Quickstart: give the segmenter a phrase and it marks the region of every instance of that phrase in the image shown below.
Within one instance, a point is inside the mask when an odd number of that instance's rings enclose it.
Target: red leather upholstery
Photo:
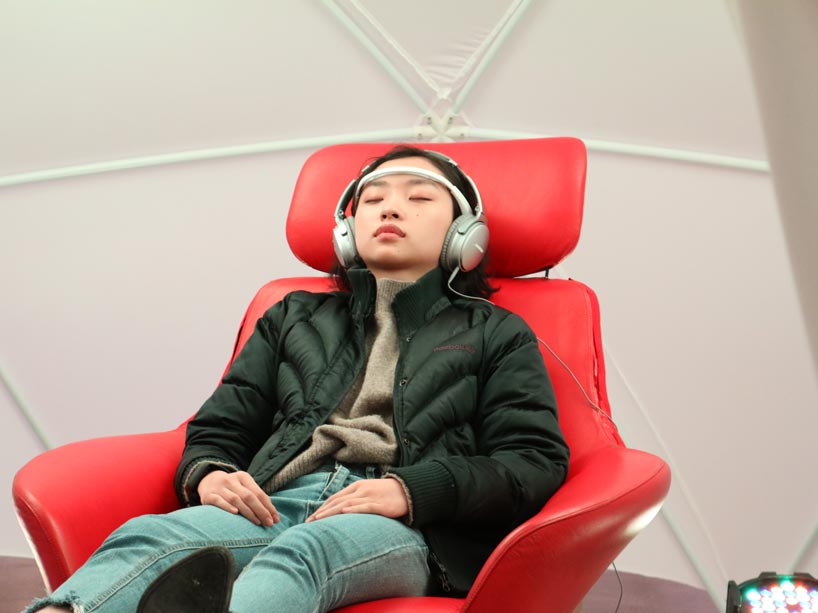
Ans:
[[[520,314],[571,369],[599,411],[591,406],[567,370],[543,347],[543,354],[556,390],[562,427],[572,451],[568,480],[536,516],[512,532],[491,555],[466,599],[438,598],[397,598],[345,607],[343,613],[455,612],[494,613],[498,611],[562,613],[572,611],[612,560],[657,512],[671,484],[668,466],[656,456],[626,448],[609,417],[597,298],[591,289],[577,281],[513,277],[538,271],[556,264],[575,247],[579,234],[585,178],[585,152],[581,142],[573,139],[538,139],[525,141],[462,143],[428,146],[454,157],[480,187],[491,233],[490,266],[498,290],[493,301]],[[172,488],[172,477],[183,446],[184,424],[172,432],[106,438],[67,445],[36,457],[19,471],[14,482],[15,505],[50,588],[56,587],[78,568],[113,529],[137,514],[165,512],[178,507]],[[333,146],[317,152],[306,162],[296,186],[287,225],[288,239],[295,255],[318,269],[327,270],[332,265],[331,216],[339,194],[365,161],[388,148],[387,144]],[[251,333],[256,320],[268,307],[294,288],[321,291],[332,287],[326,277],[278,279],[263,286],[249,306],[237,338],[234,357]]]

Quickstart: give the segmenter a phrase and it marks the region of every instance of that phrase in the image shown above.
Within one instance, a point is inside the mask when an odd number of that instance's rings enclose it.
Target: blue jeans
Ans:
[[[76,612],[122,613],[135,611],[143,591],[162,571],[199,548],[211,545],[223,545],[231,550],[240,573],[233,587],[230,611],[234,613],[307,613],[327,611],[357,602],[387,597],[424,595],[430,592],[431,580],[427,563],[428,549],[421,533],[397,520],[370,514],[340,514],[306,524],[305,519],[331,495],[357,480],[377,476],[375,467],[350,468],[337,463],[334,472],[317,472],[298,478],[270,497],[282,520],[271,527],[257,526],[245,518],[208,505],[186,508],[164,515],[147,515],[132,519],[112,533],[84,565],[48,597],[34,602],[24,613],[35,611],[49,604],[68,605]]]

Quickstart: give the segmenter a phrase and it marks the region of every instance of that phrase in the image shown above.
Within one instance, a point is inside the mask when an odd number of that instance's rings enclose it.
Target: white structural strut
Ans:
[[[35,417],[19,391],[11,381],[8,375],[4,369],[0,366],[0,382],[7,392],[18,412],[23,419],[29,426],[31,430],[45,451],[54,447],[44,430]]]
[[[371,13],[364,8],[358,0],[349,0],[350,4],[355,10],[384,40],[412,70],[422,81],[429,88],[439,97],[441,93],[441,88],[427,73],[422,67],[374,17]],[[396,70],[398,69],[390,63],[390,67]],[[354,33],[360,33],[360,30],[355,30]]]
[[[487,39],[488,47],[481,57],[477,66],[473,71],[466,82],[461,86],[456,98],[449,112],[453,115],[459,114],[473,87],[479,80],[485,70],[490,64],[531,3],[530,0],[519,0],[514,6],[509,9]],[[465,74],[472,65],[472,60],[479,55],[482,50],[482,46],[464,66],[461,74]]]
[[[115,171],[196,161],[291,150],[315,148],[346,142],[389,141],[431,141],[444,136],[443,140],[453,141],[468,137],[487,140],[533,138],[541,138],[549,135],[502,130],[472,128],[462,125],[455,125],[446,129],[447,122],[440,120],[423,126],[410,128],[275,141],[245,145],[189,151],[107,161],[0,176],[0,187],[54,180]],[[583,139],[587,150],[701,164],[760,172],[770,172],[767,161],[670,148],[653,147],[593,139]]]
[[[649,146],[595,139],[582,138],[586,148],[591,151],[629,155],[693,163],[760,172],[769,172],[770,168],[767,161],[726,155],[664,147]],[[455,130],[466,131],[466,137],[490,140],[505,139],[543,138],[550,135],[514,131],[456,126]]]
[[[321,147],[340,143],[374,141],[411,140],[418,136],[417,129],[399,129],[393,130],[378,131],[266,142],[245,145],[179,152],[116,160],[9,175],[0,178],[0,187],[122,170],[164,165],[203,160],[214,159],[290,150]]]
[[[406,78],[366,35],[358,26],[337,4],[334,0],[321,0],[324,5],[374,58],[391,78],[400,86],[413,102],[422,112],[426,112],[428,104],[409,82]]]

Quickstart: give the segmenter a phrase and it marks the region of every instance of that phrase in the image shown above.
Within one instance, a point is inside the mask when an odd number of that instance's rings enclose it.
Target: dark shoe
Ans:
[[[227,613],[235,574],[233,558],[229,550],[220,546],[213,546],[204,548],[175,563],[167,569],[149,585],[139,602],[137,613]]]

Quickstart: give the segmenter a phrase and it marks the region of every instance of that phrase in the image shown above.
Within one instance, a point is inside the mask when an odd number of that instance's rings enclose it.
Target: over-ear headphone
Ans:
[[[471,187],[476,199],[475,211],[472,210],[466,198],[459,189],[443,176],[425,169],[407,166],[397,166],[372,171],[375,162],[364,168],[359,178],[352,180],[342,194],[334,212],[335,226],[333,230],[333,243],[337,259],[344,268],[349,268],[355,264],[358,257],[354,234],[354,221],[352,217],[347,218],[344,211],[350,199],[357,199],[362,189],[370,182],[380,177],[397,174],[409,174],[433,180],[447,188],[460,209],[461,214],[453,220],[444,239],[440,256],[440,266],[449,273],[455,270],[469,271],[477,267],[484,256],[488,245],[489,232],[486,223],[480,194],[473,180],[449,157],[435,151],[425,150],[425,152],[451,165],[456,171]]]

